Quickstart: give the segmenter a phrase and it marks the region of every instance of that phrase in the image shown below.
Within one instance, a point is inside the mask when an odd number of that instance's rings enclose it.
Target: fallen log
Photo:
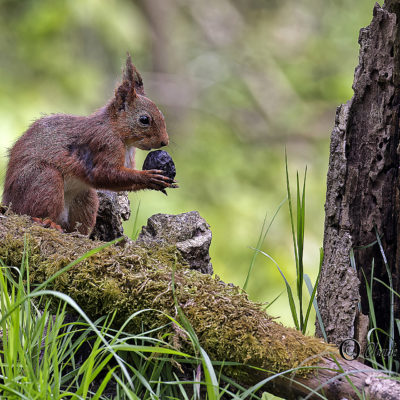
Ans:
[[[219,278],[204,274],[190,268],[185,253],[192,243],[205,241],[195,235],[208,235],[198,223],[199,214],[187,213],[191,216],[179,220],[194,221],[194,238],[184,240],[178,247],[159,235],[155,235],[155,240],[143,239],[136,242],[127,241],[108,247],[79,263],[52,281],[50,289],[62,292],[74,299],[92,320],[108,313],[116,311],[115,325],[120,325],[133,313],[142,309],[157,309],[180,320],[175,308],[171,281],[174,274],[176,299],[198,336],[201,345],[213,360],[235,362],[259,368],[237,367],[225,367],[223,371],[244,385],[249,386],[274,374],[290,371],[299,367],[316,367],[312,369],[300,369],[275,378],[266,384],[263,389],[279,396],[289,399],[305,396],[314,390],[330,399],[357,398],[357,391],[375,399],[400,398],[400,384],[393,381],[356,361],[349,362],[341,359],[336,349],[317,338],[306,336],[291,328],[287,328],[277,322],[263,311],[260,304],[252,302],[239,288],[224,284]],[[58,271],[90,250],[105,244],[76,234],[65,234],[33,224],[27,216],[0,215],[0,258],[6,265],[18,267],[21,263],[25,246],[29,246],[28,259],[31,281],[35,284],[42,283]],[[126,328],[133,332],[139,332],[143,326],[149,329],[163,325],[167,321],[161,313],[145,313],[141,319],[133,319]],[[170,330],[171,342],[185,350],[191,350],[184,337],[172,328],[164,328]],[[174,229],[166,226],[167,238],[172,238]],[[145,228],[154,235],[154,226]],[[321,398],[314,394],[311,398]]]

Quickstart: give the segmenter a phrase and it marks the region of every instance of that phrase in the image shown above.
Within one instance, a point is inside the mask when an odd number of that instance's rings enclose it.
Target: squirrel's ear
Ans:
[[[115,91],[115,96],[112,103],[113,103],[113,107],[116,113],[117,112],[122,111],[126,109],[126,105],[131,103],[136,97],[137,95],[134,86],[131,85],[128,81],[124,80],[121,84]]]
[[[145,95],[143,86],[143,82],[141,76],[132,63],[131,57],[129,53],[127,53],[127,57],[126,64],[125,68],[123,72],[123,78],[122,82],[115,92],[115,97],[112,102],[113,113],[117,113],[126,109],[126,104],[131,104],[138,95]]]
[[[126,109],[126,105],[131,103],[136,98],[137,94],[135,86],[135,76],[134,72],[135,68],[132,63],[129,52],[127,56],[126,66],[123,72],[123,78],[122,82],[119,86],[115,91],[115,97],[112,103],[113,105],[114,112],[122,111]]]
[[[123,74],[123,78],[124,82],[126,80],[130,82],[134,88],[136,92],[140,95],[145,95],[144,90],[142,78],[140,74],[135,67],[132,62],[131,57],[129,53],[127,53],[127,55],[126,66]]]

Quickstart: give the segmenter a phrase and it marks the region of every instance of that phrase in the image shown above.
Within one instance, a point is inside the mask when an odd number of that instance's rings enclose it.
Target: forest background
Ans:
[[[133,211],[140,205],[138,216],[134,214],[125,226],[127,235],[132,235],[154,213],[177,213],[198,210],[211,226],[213,237],[211,254],[215,272],[226,282],[243,286],[265,215],[270,221],[286,193],[284,153],[286,146],[293,192],[296,169],[302,174],[307,165],[305,268],[312,278],[316,276],[323,233],[325,186],[329,155],[329,136],[334,123],[336,106],[351,99],[354,69],[358,61],[358,34],[360,28],[369,24],[375,0],[355,0],[350,3],[342,0],[85,0],[0,0],[0,186],[3,182],[7,160],[7,150],[32,122],[43,114],[62,113],[85,115],[104,105],[119,81],[127,50],[131,53],[134,63],[143,76],[146,93],[164,112],[171,141],[167,149],[175,161],[180,189],[169,191],[168,197],[152,191],[130,194]],[[274,221],[262,249],[276,260],[290,282],[295,280],[295,274],[288,208],[284,205]],[[277,268],[263,256],[258,256],[247,290],[252,300],[269,302],[285,290]],[[292,325],[285,293],[267,311],[288,325]],[[140,168],[146,153],[138,150],[137,164]]]

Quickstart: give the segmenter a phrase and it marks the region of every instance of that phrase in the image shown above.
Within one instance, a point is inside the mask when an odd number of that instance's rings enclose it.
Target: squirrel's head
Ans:
[[[115,96],[109,105],[109,109],[113,123],[117,132],[125,143],[144,150],[148,150],[162,147],[168,145],[169,141],[163,114],[152,101],[145,96],[142,79],[139,73],[132,63],[130,55],[128,54],[126,65],[123,75],[123,80],[119,87],[115,90]]]

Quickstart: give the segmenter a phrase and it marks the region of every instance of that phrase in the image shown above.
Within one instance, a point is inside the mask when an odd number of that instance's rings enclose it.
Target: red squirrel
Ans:
[[[116,191],[134,191],[144,189],[163,190],[168,187],[176,187],[175,181],[163,175],[163,170],[134,170],[135,148],[149,150],[168,145],[169,140],[163,115],[152,101],[145,96],[142,78],[132,63],[130,55],[128,54],[122,82],[115,91],[115,95],[105,106],[88,116],[79,116],[60,114],[46,116],[35,121],[17,141],[10,151],[2,201],[18,214],[28,214],[38,220],[50,221],[52,226],[59,226],[66,232],[78,231],[86,235],[90,234],[95,224],[99,201],[95,188]]]

